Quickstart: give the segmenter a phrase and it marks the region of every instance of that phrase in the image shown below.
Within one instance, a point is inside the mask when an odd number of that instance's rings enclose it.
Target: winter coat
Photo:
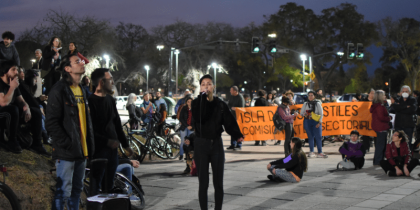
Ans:
[[[370,112],[372,113],[372,129],[377,132],[378,132],[390,129],[389,124],[390,120],[388,112],[386,107],[381,103],[373,103],[370,108]]]
[[[9,47],[6,47],[3,40],[2,42],[1,40],[0,45],[0,63],[6,60],[11,60],[16,61],[14,62],[20,66],[20,60],[19,55],[14,44],[14,42],[11,43]]]
[[[254,106],[269,106],[269,105],[268,101],[264,98],[263,97],[259,97],[259,98],[255,100],[255,102]]]
[[[396,163],[394,158],[398,157],[397,148],[394,142],[393,142],[386,144],[386,149],[385,156],[390,164],[395,167]],[[400,152],[399,157],[400,155],[403,159],[404,157],[404,164],[408,164],[410,162],[411,158],[411,152],[407,143],[405,142],[401,142],[400,145]]]
[[[321,105],[321,102],[317,100],[312,100],[314,101],[308,101],[303,104],[301,110],[300,114],[303,116],[305,115],[306,111],[306,110],[310,110],[310,106],[314,106],[312,105],[315,104],[315,109],[314,109],[315,114],[320,115],[319,123],[322,123],[323,115],[323,109]]]
[[[69,84],[63,79],[54,85],[49,94],[45,124],[48,133],[53,140],[53,149],[52,156],[53,160],[60,159],[69,161],[84,160],[80,136],[81,129],[80,126],[77,102]],[[93,129],[88,103],[84,89],[79,85],[84,95],[86,122],[86,141],[89,159],[92,159],[94,151],[94,138]]]
[[[188,109],[188,105],[184,105],[186,106],[183,106],[180,114],[180,118],[179,120],[181,124],[180,130],[183,131],[188,127],[187,120],[188,122],[188,115],[189,111]],[[193,126],[194,126],[194,121],[192,117],[191,122],[191,126]],[[193,127],[192,131],[195,128]]]
[[[416,126],[415,122],[416,116],[415,118],[417,107],[417,102],[415,98],[411,96],[409,96],[406,100],[405,102],[402,96],[397,100],[395,102],[392,106],[394,109],[396,114],[395,119],[395,128],[407,128],[414,127]]]
[[[366,153],[366,150],[361,142],[358,142],[355,144],[348,142],[344,142],[342,146],[339,148],[339,152],[342,154],[343,158],[345,157],[350,160],[350,159],[356,157],[354,158],[364,157]]]
[[[42,70],[48,71],[49,74],[50,70],[54,70],[54,65],[52,65],[52,60],[54,57],[56,53],[55,51],[51,49],[51,46],[47,45],[42,52],[43,58],[44,59],[42,63]],[[61,60],[62,59],[58,59],[55,63],[55,64],[59,65]],[[61,50],[60,50],[58,52],[61,56]],[[43,77],[45,76],[44,74]]]

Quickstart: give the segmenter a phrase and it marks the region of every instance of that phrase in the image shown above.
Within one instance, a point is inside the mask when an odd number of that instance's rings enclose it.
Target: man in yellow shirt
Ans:
[[[83,188],[83,182],[86,164],[86,160],[92,158],[94,151],[94,140],[92,124],[88,109],[88,105],[85,91],[80,85],[82,75],[85,74],[84,61],[74,54],[64,56],[57,70],[62,73],[62,79],[53,86],[49,94],[46,119],[46,128],[53,141],[53,151],[52,156],[55,161],[57,179],[56,190],[52,209],[64,209],[64,205],[69,209],[78,209],[79,205],[80,195]]]

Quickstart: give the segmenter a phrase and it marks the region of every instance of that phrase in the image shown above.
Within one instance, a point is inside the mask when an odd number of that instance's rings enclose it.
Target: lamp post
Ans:
[[[216,73],[217,73],[216,69],[218,65],[216,64],[218,63],[212,63],[212,67],[214,68],[214,74],[215,80],[214,87],[215,85],[214,91],[215,96],[217,92],[216,91],[217,77]]]
[[[302,65],[302,69],[303,83],[303,92],[305,92],[305,61],[307,60],[307,56],[305,54],[301,54],[300,57],[303,63]]]
[[[148,76],[150,68],[149,65],[145,65],[144,67],[147,72],[147,87],[146,91],[148,91]]]
[[[110,58],[109,55],[106,54],[103,56],[106,61],[106,68],[109,68],[109,62]]]
[[[175,93],[178,94],[178,55],[180,52],[177,48],[174,52],[174,53],[176,57],[176,89]]]

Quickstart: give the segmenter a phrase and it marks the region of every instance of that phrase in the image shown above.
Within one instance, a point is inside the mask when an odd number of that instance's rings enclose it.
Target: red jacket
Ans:
[[[396,164],[393,158],[398,156],[397,149],[394,142],[393,142],[386,144],[386,150],[385,155],[389,163],[393,166],[397,165]],[[401,142],[400,145],[400,156],[405,158],[404,164],[408,164],[410,162],[411,158],[411,152],[406,142]]]
[[[389,129],[389,124],[390,120],[389,118],[389,114],[387,110],[383,104],[379,103],[373,103],[370,108],[370,112],[372,113],[372,129],[377,132],[387,130]]]

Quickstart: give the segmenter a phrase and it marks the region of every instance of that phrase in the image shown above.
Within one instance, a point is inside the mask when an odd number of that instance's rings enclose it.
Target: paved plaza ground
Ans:
[[[338,154],[339,143],[325,144],[324,151],[330,157],[326,159],[316,158],[309,158],[308,169],[300,183],[276,183],[269,181],[266,176],[270,173],[265,169],[269,161],[283,157],[283,145],[274,147],[274,141],[268,141],[269,146],[253,146],[254,142],[245,142],[242,151],[225,151],[226,158],[224,178],[224,200],[223,209],[227,210],[232,209],[328,209],[336,210],[345,209],[351,210],[390,209],[420,209],[420,180],[417,174],[420,173],[420,167],[413,170],[411,177],[389,178],[380,167],[374,167],[372,162],[374,148],[367,154],[365,166],[362,170],[352,171],[334,171],[342,156]],[[198,194],[198,178],[181,174],[185,168],[185,162],[179,161],[153,161],[144,163],[135,172],[140,179],[146,195],[146,209],[199,209]],[[214,209],[214,191],[210,174],[210,183],[208,192],[209,198],[209,209]],[[223,137],[225,148],[230,144],[230,136],[224,133]],[[308,153],[309,149],[306,145],[303,150]]]

